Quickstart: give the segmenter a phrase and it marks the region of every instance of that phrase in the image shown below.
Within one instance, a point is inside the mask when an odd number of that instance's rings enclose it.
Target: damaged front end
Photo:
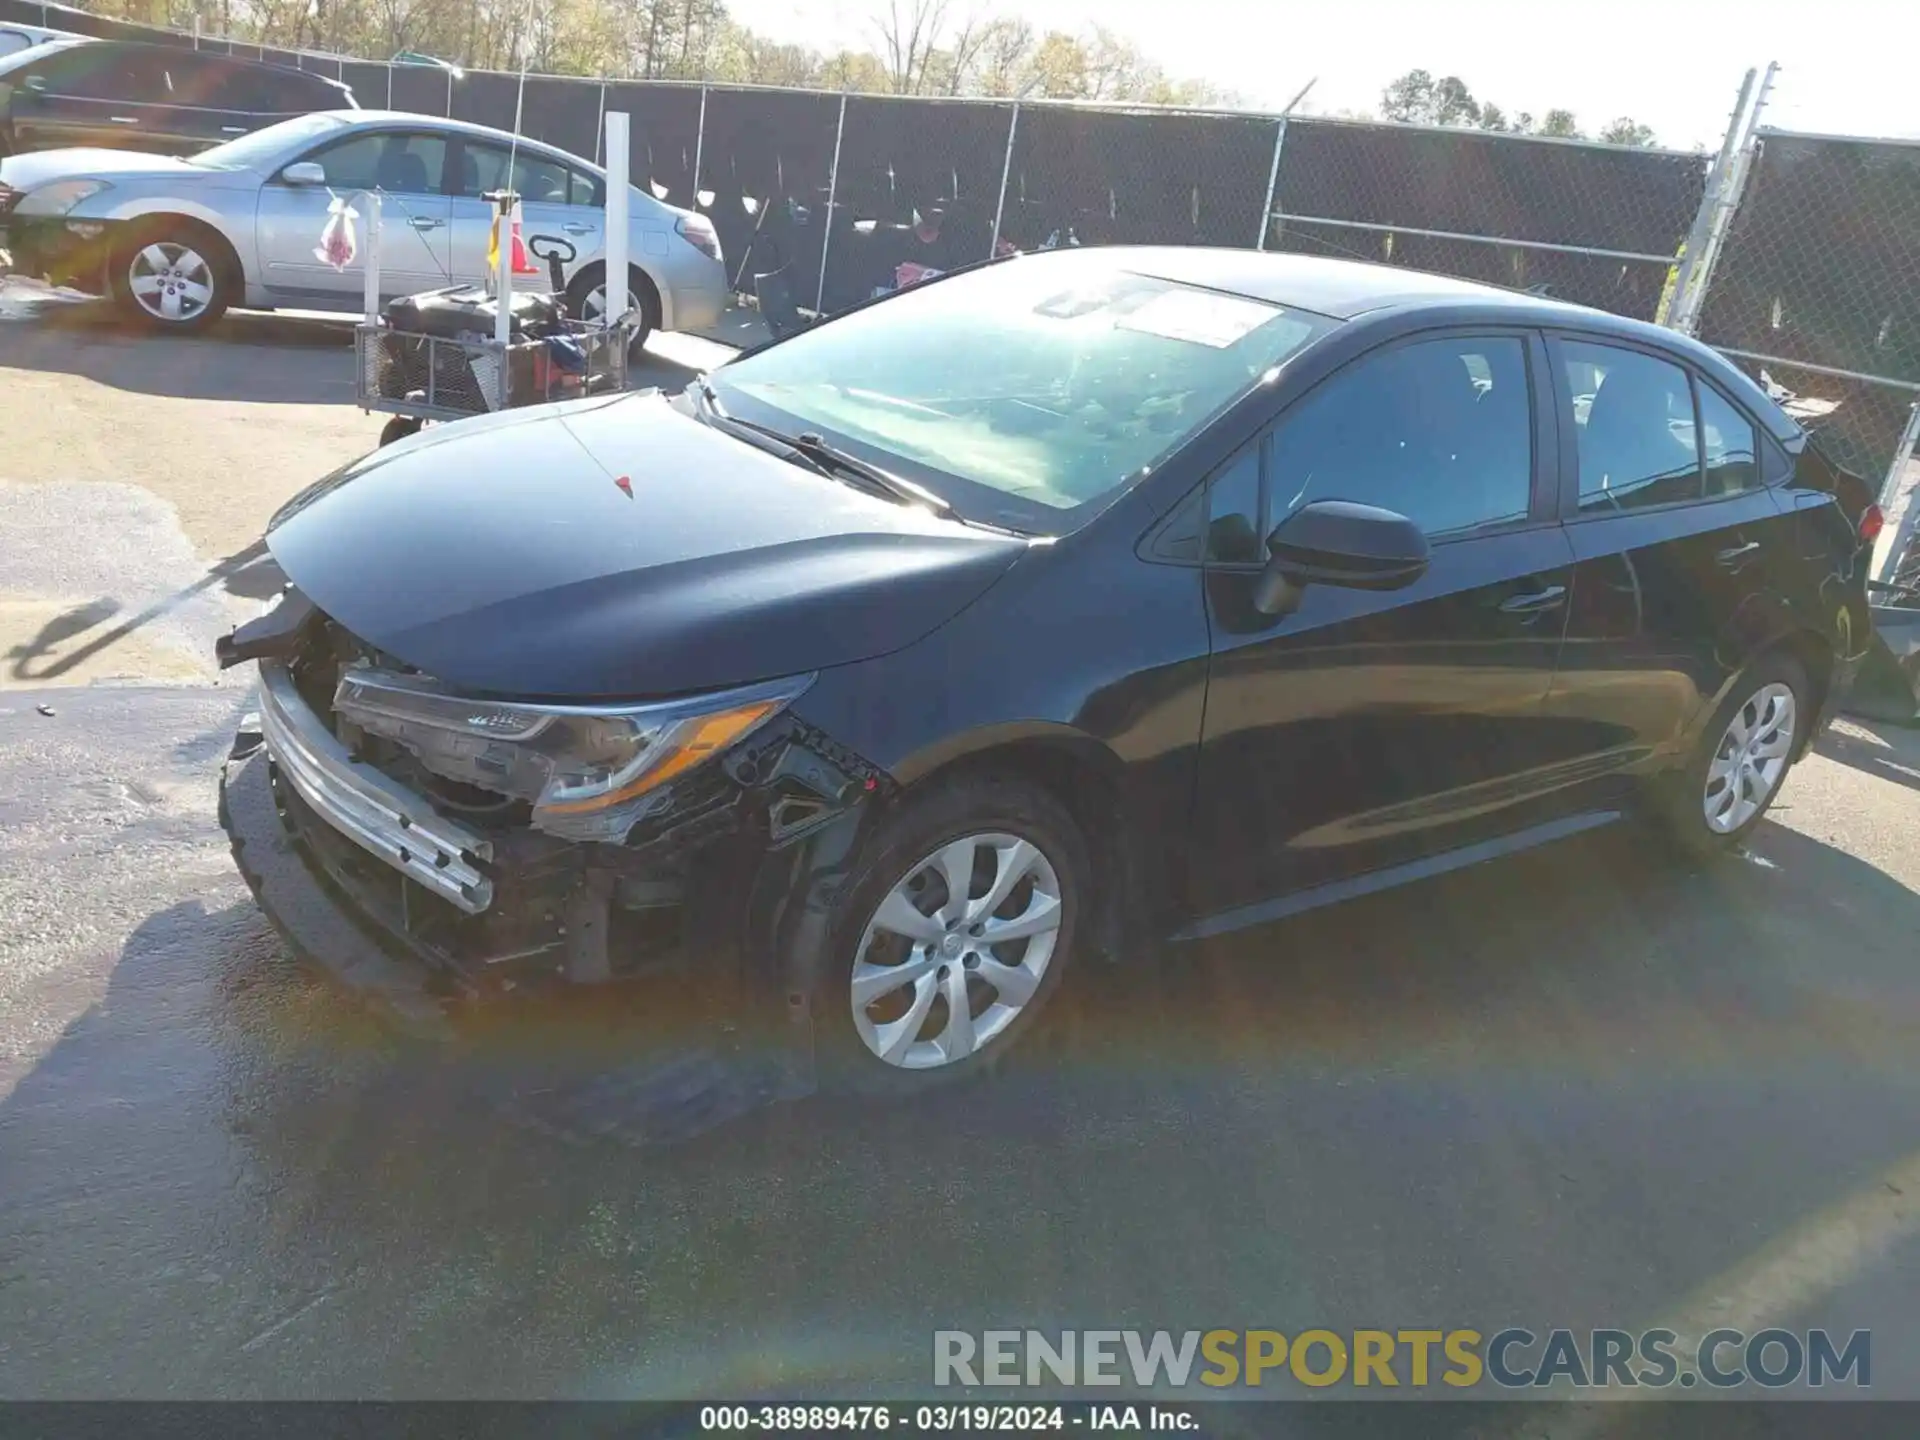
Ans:
[[[787,951],[806,915],[819,913],[885,776],[794,716],[788,708],[810,676],[647,705],[536,704],[462,695],[360,641],[292,589],[273,610],[220,643],[222,665],[260,662],[260,715],[239,739],[223,780],[222,815],[241,865],[265,907],[305,952],[381,990],[403,989],[409,972],[436,1002],[540,986],[594,984],[692,967],[722,983],[744,978],[788,1020],[805,1019]],[[308,911],[331,906],[318,926]]]

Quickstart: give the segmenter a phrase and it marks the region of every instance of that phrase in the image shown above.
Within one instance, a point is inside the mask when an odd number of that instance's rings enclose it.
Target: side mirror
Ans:
[[[1405,515],[1376,507],[1341,501],[1317,501],[1300,508],[1275,529],[1266,541],[1269,557],[1254,596],[1255,607],[1268,616],[1290,613],[1305,586],[1314,583],[1374,591],[1390,591],[1408,586],[1425,574],[1431,559],[1426,535]]]
[[[38,75],[29,75],[22,83],[22,88],[36,95],[44,94],[47,89],[47,82],[44,76]]]
[[[281,179],[285,183],[296,186],[324,186],[327,182],[324,168],[319,162],[303,161],[288,165],[281,172]]]

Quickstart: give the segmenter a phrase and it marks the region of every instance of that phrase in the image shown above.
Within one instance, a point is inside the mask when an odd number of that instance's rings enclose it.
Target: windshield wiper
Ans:
[[[942,518],[959,519],[952,505],[934,491],[882,469],[824,440],[819,434],[808,432],[794,434],[728,413],[711,387],[702,376],[694,384],[706,410],[725,425],[747,430],[789,447],[819,472],[848,479],[872,493],[905,503],[923,506]]]

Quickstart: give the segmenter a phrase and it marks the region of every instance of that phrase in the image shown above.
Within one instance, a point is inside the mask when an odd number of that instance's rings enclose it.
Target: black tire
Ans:
[[[1078,934],[1085,930],[1094,882],[1088,847],[1071,815],[1044,790],[1016,779],[971,774],[939,783],[921,795],[910,794],[869,838],[852,873],[824,968],[811,994],[819,1082],[822,1091],[890,1100],[905,1099],[948,1085],[979,1079],[994,1071],[1042,1017],[1072,959]],[[1060,923],[1042,979],[1010,1023],[967,1057],[928,1069],[909,1069],[882,1059],[864,1041],[855,1022],[850,988],[861,942],[880,903],[895,886],[907,881],[923,860],[952,841],[992,833],[1006,834],[1034,845],[1054,871],[1060,895]],[[997,997],[989,988],[974,993],[974,1014]]]
[[[223,239],[206,227],[188,220],[164,218],[129,225],[124,236],[115,244],[108,258],[109,285],[118,312],[129,326],[154,334],[191,334],[203,331],[221,319],[241,287],[237,268]],[[166,251],[177,249],[201,260],[210,296],[204,304],[194,304],[180,319],[170,319],[149,309],[134,291],[133,267],[155,245]]]
[[[422,428],[422,420],[415,418],[395,415],[384,424],[377,444],[382,447],[410,437]]]
[[[634,364],[639,362],[647,340],[660,325],[661,309],[659,297],[650,277],[638,265],[629,265],[629,293],[638,303],[641,318],[629,344],[629,358]],[[569,284],[566,295],[567,314],[574,319],[584,319],[584,309],[588,298],[594,290],[601,287],[604,268],[603,262],[595,261],[583,267]]]
[[[1803,748],[1807,726],[1812,723],[1811,691],[1803,666],[1790,655],[1776,650],[1761,656],[1743,673],[1703,728],[1687,764],[1657,782],[1655,810],[1667,833],[1683,853],[1697,859],[1710,859],[1736,850],[1764,818],[1784,786],[1794,760]],[[1793,727],[1784,767],[1753,813],[1731,830],[1717,830],[1707,823],[1706,802],[1709,771],[1726,740],[1731,723],[1745,711],[1750,721],[1756,716],[1750,708],[1762,691],[1772,685],[1784,685],[1793,693]]]

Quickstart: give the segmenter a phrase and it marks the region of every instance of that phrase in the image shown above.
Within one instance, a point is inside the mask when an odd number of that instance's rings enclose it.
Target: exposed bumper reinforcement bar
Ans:
[[[470,915],[482,913],[493,900],[493,883],[475,864],[492,856],[489,841],[435,811],[427,800],[354,759],[301,697],[287,669],[275,661],[260,663],[261,726],[267,747],[284,778],[317,815],[372,855]]]

